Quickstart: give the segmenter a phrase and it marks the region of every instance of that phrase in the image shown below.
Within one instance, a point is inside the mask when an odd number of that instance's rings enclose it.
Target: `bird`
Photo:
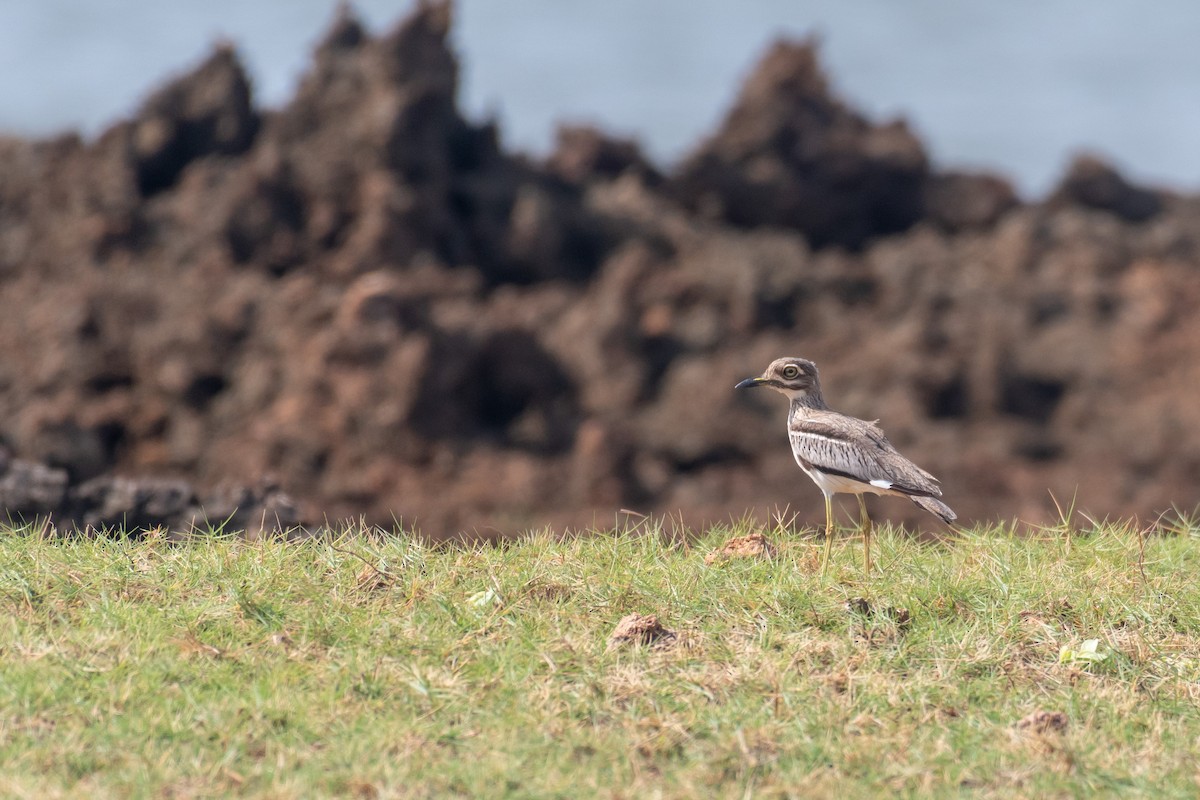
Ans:
[[[832,497],[836,494],[856,494],[861,509],[864,543],[864,564],[867,574],[871,571],[870,540],[873,528],[864,498],[864,494],[903,496],[950,525],[958,516],[941,499],[942,491],[936,478],[899,453],[875,421],[866,421],[831,410],[823,396],[817,367],[811,360],[795,357],[786,357],[774,360],[760,376],[746,379],[736,384],[735,389],[767,387],[789,398],[788,433],[794,457],[801,469],[813,480],[824,495],[826,515],[825,544],[821,572],[826,570],[830,555],[833,527]]]

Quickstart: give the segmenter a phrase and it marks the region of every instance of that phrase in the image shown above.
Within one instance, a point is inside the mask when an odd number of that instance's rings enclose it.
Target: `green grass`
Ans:
[[[564,539],[541,535],[504,546],[426,548],[401,535],[287,543],[208,538],[177,544],[160,538],[50,540],[14,532],[0,534],[0,797],[513,797],[1109,796],[1193,797],[1200,788],[1194,752],[1200,737],[1200,560],[1188,530],[1148,537],[1142,566],[1137,532],[1122,526],[1020,539],[1001,530],[971,532],[951,542],[924,544],[885,529],[878,538],[876,576],[863,578],[857,543],[840,541],[827,576],[819,575],[816,540],[778,529],[766,533],[780,548],[774,558],[706,564],[703,556],[739,529],[713,529],[689,546],[645,524],[638,532]],[[677,636],[654,646],[606,647],[609,632],[629,612],[654,613]],[[1036,711],[1063,712],[1066,729],[1038,731],[1017,723]]]

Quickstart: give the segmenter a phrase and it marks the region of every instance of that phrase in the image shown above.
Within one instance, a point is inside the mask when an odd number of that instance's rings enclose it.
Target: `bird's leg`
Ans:
[[[869,515],[864,496],[863,494],[857,494],[861,511],[862,520],[861,521],[864,545],[864,557],[865,571],[869,575],[872,568],[870,549],[870,541],[873,530],[873,523]]]
[[[821,569],[822,576],[826,573],[830,559],[833,533],[833,515],[831,499],[832,495],[824,493],[826,513],[825,544]]]

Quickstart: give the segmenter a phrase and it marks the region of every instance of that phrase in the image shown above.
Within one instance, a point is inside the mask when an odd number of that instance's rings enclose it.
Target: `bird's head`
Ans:
[[[735,388],[751,388],[761,386],[769,387],[793,399],[820,398],[821,394],[817,368],[814,363],[806,359],[795,357],[787,357],[774,360],[759,377],[746,379],[737,384]]]

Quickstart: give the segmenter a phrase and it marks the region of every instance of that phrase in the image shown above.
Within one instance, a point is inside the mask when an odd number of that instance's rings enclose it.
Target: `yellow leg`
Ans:
[[[866,574],[870,574],[872,567],[870,548],[870,542],[873,531],[873,523],[868,512],[864,496],[859,493],[858,498],[861,511],[861,521],[864,545],[864,562]]]
[[[821,569],[822,576],[826,573],[830,559],[833,533],[833,514],[831,500],[832,496],[825,493],[826,522],[825,537],[825,544]]]

